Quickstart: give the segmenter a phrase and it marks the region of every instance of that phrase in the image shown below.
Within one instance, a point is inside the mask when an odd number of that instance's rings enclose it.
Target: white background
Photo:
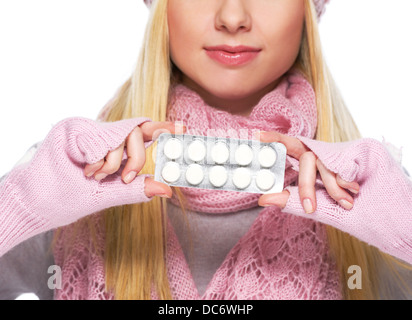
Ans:
[[[0,0],[0,176],[10,170],[32,144],[43,139],[54,124],[67,117],[80,116],[95,119],[99,111],[131,73],[134,68],[142,40],[148,11],[141,0],[110,1],[106,0]],[[320,24],[321,39],[326,60],[352,114],[364,137],[371,137],[382,141],[382,137],[403,150],[403,166],[412,172],[411,110],[412,38],[412,0],[331,0]],[[30,299],[33,295],[25,295],[21,297]]]

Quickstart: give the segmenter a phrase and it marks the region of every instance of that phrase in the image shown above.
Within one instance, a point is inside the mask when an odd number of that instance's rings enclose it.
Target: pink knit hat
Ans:
[[[328,0],[312,0],[315,6],[318,18],[318,19],[321,17],[325,10],[325,5],[330,1]],[[144,0],[145,3],[149,8],[153,0]]]

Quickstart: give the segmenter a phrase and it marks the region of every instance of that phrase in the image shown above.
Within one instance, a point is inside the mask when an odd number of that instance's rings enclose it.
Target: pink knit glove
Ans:
[[[327,168],[349,182],[355,181],[359,183],[361,189],[357,195],[353,195],[354,205],[350,211],[346,210],[336,203],[329,195],[323,185],[322,181],[318,177],[316,186],[317,210],[311,214],[305,213],[300,201],[298,187],[289,185],[286,189],[291,193],[286,206],[282,211],[315,220],[330,225],[350,234],[363,241],[380,249],[380,250],[412,264],[412,182],[405,174],[400,164],[391,155],[384,145],[376,140],[367,138],[343,143],[329,143],[313,140],[303,137],[296,137],[301,141],[316,155]]]
[[[110,207],[149,201],[144,192],[144,180],[147,175],[139,175],[131,184],[125,184],[121,178],[121,173],[124,163],[117,173],[109,176],[100,182],[96,181],[93,177],[89,178],[85,177],[83,170],[86,163],[93,164],[104,158],[108,152],[114,150],[122,144],[133,129],[150,119],[144,118],[137,118],[108,123],[101,123],[83,118],[68,118],[55,125],[42,143],[31,161],[14,168],[0,184],[0,256],[17,244],[37,234],[51,229],[69,224],[83,217]],[[123,159],[127,159],[125,150]]]

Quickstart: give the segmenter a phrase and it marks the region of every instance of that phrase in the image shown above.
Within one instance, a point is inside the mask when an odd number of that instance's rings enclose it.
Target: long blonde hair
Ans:
[[[105,229],[105,269],[107,290],[112,291],[117,299],[151,299],[153,288],[160,299],[172,299],[171,289],[168,280],[165,261],[167,237],[166,228],[166,200],[155,196],[150,202],[111,208],[104,211]],[[116,96],[111,102],[110,109],[105,121],[113,121],[136,117],[148,117],[155,121],[165,121],[170,87],[173,82],[179,81],[179,71],[170,60],[167,15],[168,0],[153,1],[145,33],[144,40],[134,73],[121,87]],[[316,94],[319,120],[316,136],[317,140],[332,142],[338,142],[356,139],[362,137],[336,87],[322,56],[315,9],[312,0],[305,0],[305,26],[299,55],[294,66],[302,71],[312,85]],[[345,233],[331,227],[327,226],[328,237],[331,251],[337,263],[341,279],[344,299],[379,299],[384,289],[381,285],[378,266],[385,262],[392,273],[396,275],[395,259]],[[363,284],[361,290],[349,290],[347,285],[348,269],[352,264],[361,267]],[[154,173],[154,164],[152,158],[148,157],[142,173]],[[180,197],[179,189],[175,188]]]

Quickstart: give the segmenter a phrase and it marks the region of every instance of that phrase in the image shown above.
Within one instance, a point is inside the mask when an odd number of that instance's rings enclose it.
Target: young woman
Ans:
[[[316,23],[324,10],[326,0],[199,0],[157,0],[147,3],[152,8],[137,69],[102,111],[97,121],[81,118],[70,118],[59,122],[36,148],[31,160],[17,165],[0,183],[0,238],[1,292],[5,299],[25,290],[36,292],[41,298],[72,299],[368,299],[402,297],[401,290],[408,289],[408,269],[412,261],[412,182],[383,142],[361,137],[335,86],[322,57]],[[234,137],[242,132],[250,139],[283,142],[287,148],[288,156],[284,191],[278,194],[262,195],[184,188],[173,188],[152,179],[154,168],[151,145],[162,131]],[[59,282],[47,287],[48,266],[59,267]],[[47,254],[53,237],[53,254]],[[355,270],[361,278],[350,278]]]

